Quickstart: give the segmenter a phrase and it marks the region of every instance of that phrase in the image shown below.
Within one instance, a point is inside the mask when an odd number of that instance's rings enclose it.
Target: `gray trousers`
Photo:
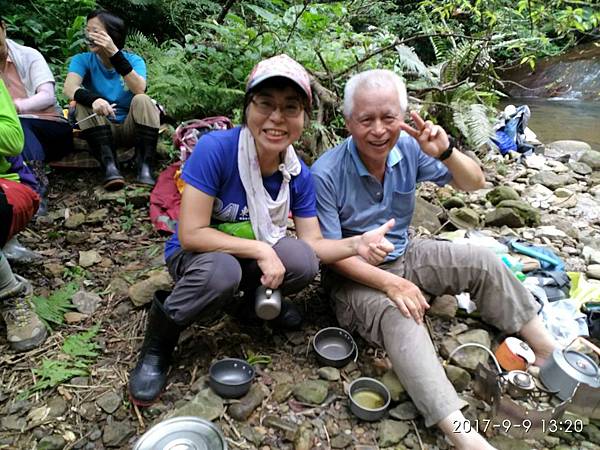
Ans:
[[[254,292],[260,284],[261,271],[255,259],[239,259],[229,254],[218,252],[196,253],[180,250],[167,260],[167,267],[176,284],[172,292],[164,303],[165,311],[169,317],[179,325],[184,326],[196,320],[201,321],[210,320],[227,305],[238,291],[245,291],[244,301],[254,301]],[[284,295],[292,294],[302,289],[312,281],[318,272],[318,260],[312,248],[305,241],[286,237],[277,242],[273,247],[286,270],[281,289]]]
[[[352,332],[357,331],[367,342],[384,347],[389,356],[396,374],[417,408],[424,417],[427,426],[431,426],[467,404],[459,398],[448,378],[438,358],[425,325],[419,325],[411,318],[405,318],[395,305],[383,292],[349,280],[327,269],[323,283],[333,302],[339,324]],[[461,245],[443,241],[417,239],[410,242],[404,255],[393,262],[382,264],[381,268],[409,280],[415,284],[426,294],[433,296],[469,292],[484,320],[508,333],[517,332],[537,314],[539,307],[531,295],[493,252],[471,245]]]
[[[156,106],[150,97],[145,94],[136,94],[132,99],[130,106],[129,112],[123,123],[119,124],[113,123],[105,117],[99,115],[83,121],[79,125],[80,129],[83,130],[90,128],[107,125],[111,127],[114,142],[117,147],[132,147],[135,143],[135,124],[139,124],[147,127],[159,129],[160,125],[160,114]],[[93,108],[77,103],[75,113],[76,120],[79,121],[93,114]]]

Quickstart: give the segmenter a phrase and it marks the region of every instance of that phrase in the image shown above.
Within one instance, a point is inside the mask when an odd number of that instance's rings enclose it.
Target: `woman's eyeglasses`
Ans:
[[[297,101],[286,102],[284,105],[279,105],[274,101],[269,99],[263,98],[256,99],[252,97],[251,101],[255,106],[258,112],[263,115],[270,116],[278,108],[284,116],[288,118],[295,118],[299,116],[303,111],[303,107],[301,103]]]

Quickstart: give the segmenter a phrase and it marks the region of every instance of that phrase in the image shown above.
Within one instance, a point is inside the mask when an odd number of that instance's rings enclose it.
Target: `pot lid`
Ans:
[[[211,422],[197,417],[186,416],[169,419],[159,423],[147,431],[138,441],[134,447],[134,450],[227,450],[227,444],[219,428]]]
[[[534,389],[535,385],[533,378],[529,373],[522,371],[518,370],[514,370],[509,372],[507,377],[509,382],[513,385],[517,387],[522,389],[529,390]]]
[[[581,374],[586,376],[595,378],[598,374],[598,367],[592,359],[586,355],[582,353],[576,351],[570,350],[564,351],[564,356],[567,362],[575,369]]]

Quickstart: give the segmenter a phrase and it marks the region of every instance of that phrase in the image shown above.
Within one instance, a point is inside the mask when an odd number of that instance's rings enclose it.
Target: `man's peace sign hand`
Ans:
[[[399,127],[417,140],[423,152],[432,157],[437,158],[449,147],[449,139],[447,134],[441,126],[435,125],[430,121],[424,121],[420,115],[416,111],[412,111],[410,115],[416,127],[411,126],[402,121]]]

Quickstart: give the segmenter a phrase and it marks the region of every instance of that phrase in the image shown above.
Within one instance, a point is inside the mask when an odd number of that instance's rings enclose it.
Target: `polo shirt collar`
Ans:
[[[369,176],[370,174],[359,156],[357,148],[352,138],[353,137],[349,137],[348,146],[349,151],[351,155],[353,161],[357,169],[359,176]],[[388,155],[386,163],[387,167],[390,168],[399,163],[402,159],[402,155],[398,148],[397,149],[397,143],[392,149]]]

